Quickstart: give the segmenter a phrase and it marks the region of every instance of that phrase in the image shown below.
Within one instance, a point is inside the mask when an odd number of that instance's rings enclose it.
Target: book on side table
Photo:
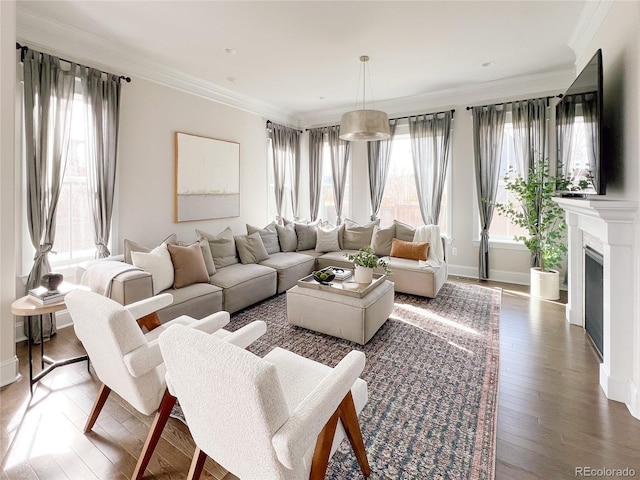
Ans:
[[[45,287],[42,286],[29,290],[28,295],[30,299],[39,304],[44,305],[49,305],[63,301],[65,296],[70,291],[77,287],[76,286],[67,282],[62,282],[57,290],[49,290]]]

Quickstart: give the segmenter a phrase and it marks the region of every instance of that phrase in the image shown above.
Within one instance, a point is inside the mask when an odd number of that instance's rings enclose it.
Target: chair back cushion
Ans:
[[[74,329],[78,338],[82,343],[90,359],[92,365],[100,381],[106,385],[143,414],[148,415],[157,410],[166,386],[163,365],[138,378],[131,376],[123,360],[123,356],[148,342],[133,316],[120,304],[108,298],[95,293],[82,290],[74,290],[66,295],[65,302],[73,321]]]
[[[290,415],[278,376],[274,365],[245,350],[199,331],[175,324],[160,335],[160,346],[167,370],[167,378],[172,392],[178,399],[196,444],[207,454],[239,478],[268,478],[274,480],[296,478],[294,472],[286,469],[279,463],[271,443],[272,436],[285,422]]]

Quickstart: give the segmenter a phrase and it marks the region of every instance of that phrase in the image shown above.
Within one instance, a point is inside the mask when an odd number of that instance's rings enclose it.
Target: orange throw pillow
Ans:
[[[428,256],[429,243],[425,242],[408,242],[394,238],[392,241],[392,246],[390,256],[393,257],[426,261]]]

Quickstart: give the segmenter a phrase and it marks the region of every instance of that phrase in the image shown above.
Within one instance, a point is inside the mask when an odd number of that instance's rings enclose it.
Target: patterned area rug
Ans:
[[[361,377],[368,382],[369,400],[359,417],[372,474],[369,479],[458,479],[485,480],[494,478],[499,354],[499,323],[501,290],[447,281],[435,300],[397,293],[393,314],[372,339],[364,346],[290,325],[286,321],[286,295],[280,295],[235,314],[227,328],[234,330],[255,320],[264,320],[268,323],[267,333],[250,348],[261,357],[277,345],[332,367],[353,348],[366,353],[366,367]],[[363,478],[349,443],[345,440],[329,463],[328,480]],[[181,418],[179,405],[174,413]]]

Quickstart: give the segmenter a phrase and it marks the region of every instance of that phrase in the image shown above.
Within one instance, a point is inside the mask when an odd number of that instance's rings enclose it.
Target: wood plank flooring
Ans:
[[[640,478],[640,421],[633,418],[623,404],[607,400],[598,385],[598,360],[583,330],[567,324],[564,318],[565,304],[528,298],[526,287],[458,279],[486,286],[500,286],[503,290],[500,335],[501,353],[497,441],[496,480],[559,480],[576,478],[575,467],[608,468],[634,468]],[[141,415],[112,393],[92,432],[84,436],[82,429],[100,385],[82,363],[59,368],[41,381],[30,398],[28,384],[27,348],[24,343],[17,347],[23,379],[0,390],[0,438],[2,465],[0,480],[31,479],[130,479],[152,418]],[[194,446],[187,427],[171,418],[147,471],[146,479],[185,479]],[[83,350],[70,328],[61,331],[45,347],[47,353],[55,358],[78,354]],[[231,480],[236,478],[208,459],[202,479]]]

